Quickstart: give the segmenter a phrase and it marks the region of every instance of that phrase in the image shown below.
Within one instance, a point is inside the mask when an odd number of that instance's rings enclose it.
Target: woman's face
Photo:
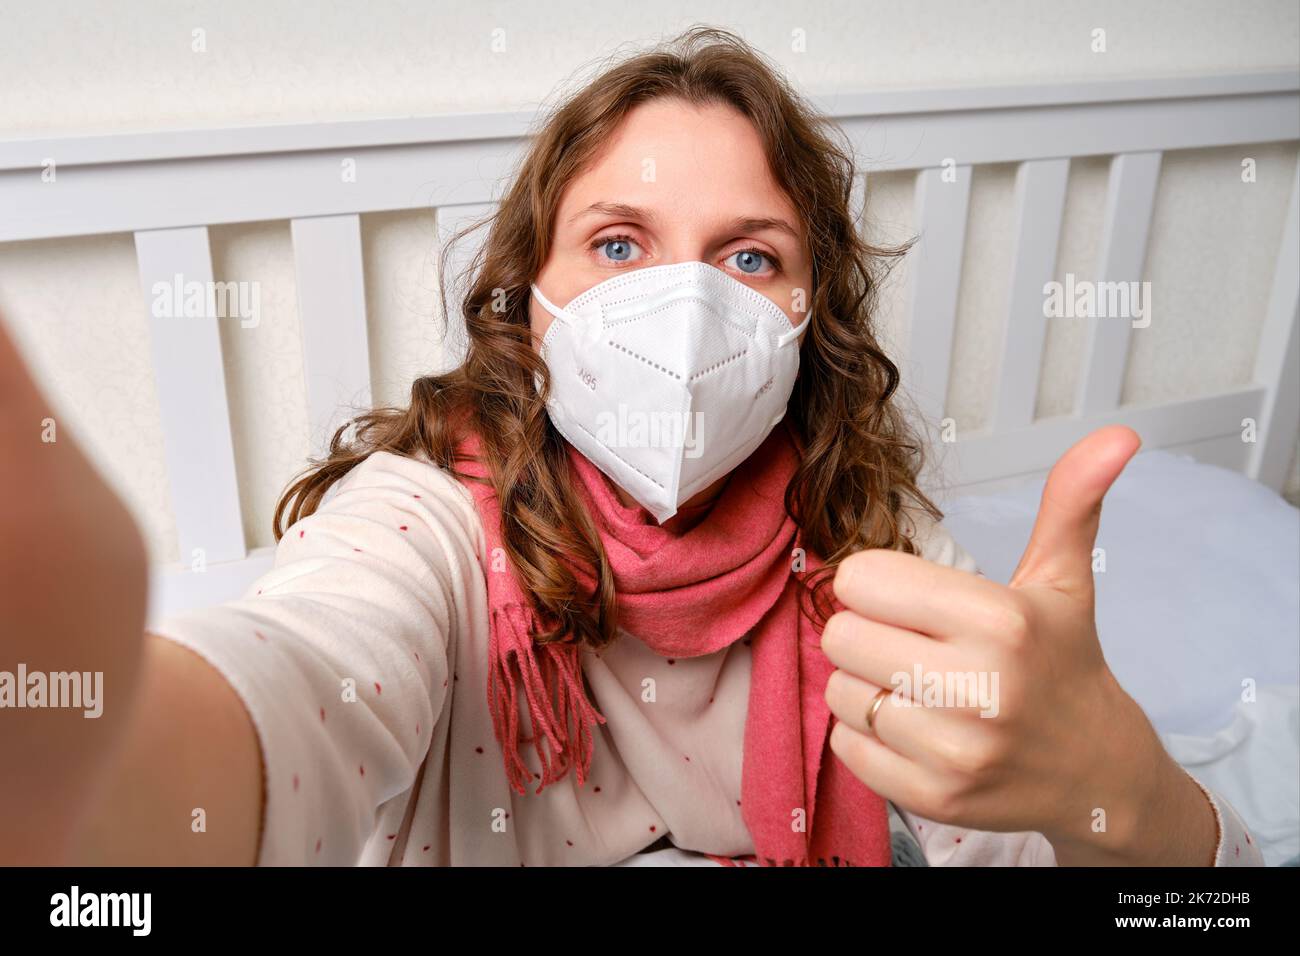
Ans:
[[[741,113],[724,105],[696,106],[675,98],[654,100],[634,108],[594,163],[567,186],[557,210],[552,247],[536,282],[551,301],[561,307],[592,286],[627,270],[690,261],[709,263],[773,300],[796,325],[805,317],[793,307],[805,309],[811,284],[811,264],[803,246],[801,219],[770,173],[757,131]],[[531,299],[530,321],[536,348],[553,320],[534,295]]]
[[[771,174],[758,134],[748,119],[733,108],[718,104],[701,107],[674,98],[653,100],[634,108],[593,163],[567,186],[557,210],[552,246],[535,283],[560,308],[594,285],[628,270],[691,261],[707,262],[767,297],[784,310],[793,327],[803,321],[811,286],[811,264],[802,239],[802,225],[796,211]],[[535,349],[554,319],[533,295],[530,299],[530,323]],[[708,502],[719,490],[725,478],[684,503],[684,509]]]

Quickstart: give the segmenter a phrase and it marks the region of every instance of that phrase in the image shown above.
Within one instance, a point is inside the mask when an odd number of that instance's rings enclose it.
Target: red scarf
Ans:
[[[619,627],[664,657],[690,657],[713,653],[741,638],[752,641],[752,671],[743,747],[741,809],[760,863],[771,865],[890,865],[891,847],[885,802],[853,775],[829,750],[830,713],[823,694],[833,666],[820,649],[820,628],[801,611],[796,566],[800,535],[782,500],[801,454],[792,433],[784,423],[735,471],[705,514],[671,531],[659,526],[644,508],[623,505],[606,477],[572,446],[567,446],[576,487],[598,526],[616,584]],[[590,770],[594,726],[605,721],[585,696],[578,644],[533,644],[538,619],[513,574],[492,569],[491,560],[503,560],[499,503],[489,484],[466,482],[477,504],[487,540],[490,625],[488,696],[509,782],[521,795],[533,775],[520,756],[520,744],[533,743],[543,768],[537,792],[573,770],[581,786]],[[463,442],[457,467],[466,474],[486,477],[476,436]],[[524,737],[519,702],[521,686],[533,734]],[[803,574],[815,572],[821,561],[809,552],[803,559]],[[585,588],[595,586],[589,572],[574,568]]]

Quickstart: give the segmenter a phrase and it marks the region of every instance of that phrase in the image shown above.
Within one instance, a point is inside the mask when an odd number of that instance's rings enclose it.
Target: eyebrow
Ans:
[[[652,211],[624,203],[618,202],[601,201],[592,204],[568,219],[571,224],[587,214],[602,213],[655,224],[657,218]],[[746,217],[742,216],[731,221],[729,229],[739,232],[757,232],[771,229],[784,233],[798,241],[800,237],[798,231],[784,219],[769,217]]]

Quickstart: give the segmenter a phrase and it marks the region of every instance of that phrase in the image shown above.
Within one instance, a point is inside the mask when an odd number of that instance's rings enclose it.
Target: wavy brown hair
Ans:
[[[328,452],[291,483],[278,503],[273,526],[277,542],[287,527],[315,510],[329,487],[375,450],[410,456],[421,453],[458,476],[456,447],[463,428],[477,432],[489,477],[500,502],[507,557],[546,628],[537,641],[577,641],[599,650],[613,640],[617,627],[614,583],[598,534],[569,478],[564,442],[544,408],[550,377],[530,338],[530,285],[546,261],[555,213],[566,185],[581,173],[635,105],[671,96],[695,105],[728,104],[750,119],[761,137],[773,174],[800,214],[812,266],[811,323],[801,346],[800,369],[786,416],[805,446],[802,461],[785,494],[785,506],[800,528],[804,546],[822,557],[826,566],[804,582],[821,619],[829,611],[829,578],[840,560],[865,547],[916,551],[899,518],[903,506],[918,506],[937,520],[942,514],[917,486],[923,453],[895,402],[900,373],[877,342],[872,319],[878,286],[891,261],[911,247],[874,247],[860,236],[851,210],[855,163],[841,130],[797,95],[774,66],[734,34],[710,27],[695,27],[655,49],[608,64],[541,122],[504,197],[491,216],[458,232],[453,242],[486,225],[490,232],[467,270],[467,290],[456,306],[467,330],[467,356],[457,369],[415,380],[407,408],[377,407],[335,431]],[[597,588],[584,594],[570,562],[587,568]]]

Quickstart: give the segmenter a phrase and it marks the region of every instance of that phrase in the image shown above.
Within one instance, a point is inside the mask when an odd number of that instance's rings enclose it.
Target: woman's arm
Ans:
[[[410,791],[435,736],[448,730],[439,720],[453,680],[448,640],[469,627],[482,586],[474,510],[463,487],[431,464],[380,452],[362,461],[332,489],[315,513],[292,524],[277,547],[274,567],[251,585],[244,596],[215,607],[180,612],[158,622],[149,638],[141,698],[130,737],[78,851],[86,863],[356,864],[369,851],[386,860],[393,843],[370,846],[380,823],[404,813],[401,797]]]
[[[262,865],[343,865],[388,861],[415,781],[435,740],[444,742],[449,728],[443,717],[451,695],[456,637],[475,630],[485,613],[483,572],[479,560],[481,533],[470,496],[453,478],[427,462],[376,451],[333,486],[315,512],[290,526],[276,548],[275,565],[240,597],[216,607],[182,611],[154,623],[152,631],[200,657],[226,680],[247,711],[260,747],[263,800],[255,861]],[[209,810],[208,835],[224,823]]]
[[[435,736],[448,730],[435,724],[450,693],[453,638],[482,623],[481,531],[470,495],[433,464],[380,452],[369,456],[339,482],[314,513],[293,524],[276,548],[275,566],[236,601],[171,615],[144,633],[147,563],[141,538],[127,512],[60,429],[55,446],[40,443],[41,422],[52,414],[0,327],[0,621],[0,671],[102,673],[103,714],[87,720],[80,709],[0,709],[0,766],[6,767],[6,786],[0,788],[0,863],[356,863],[380,824],[399,812]],[[372,856],[390,852],[381,835]]]
[[[251,865],[256,861],[262,809],[263,776],[257,736],[245,707],[226,679],[200,656],[175,643],[152,634],[146,635],[140,684],[123,741],[109,765],[70,848],[68,863],[80,865]]]
[[[126,508],[94,469],[29,372],[0,321],[0,622],[0,670],[14,677],[13,691],[27,697],[32,675],[53,686],[61,674],[78,681],[79,691],[94,694],[94,706],[0,708],[0,765],[5,767],[6,786],[0,788],[0,862],[7,864],[95,862],[251,862],[256,849],[261,783],[256,740],[243,708],[223,678],[189,651],[143,635],[148,562],[142,538]],[[220,839],[187,840],[191,809],[204,805],[221,821]],[[20,671],[29,677],[21,686],[16,679]]]

